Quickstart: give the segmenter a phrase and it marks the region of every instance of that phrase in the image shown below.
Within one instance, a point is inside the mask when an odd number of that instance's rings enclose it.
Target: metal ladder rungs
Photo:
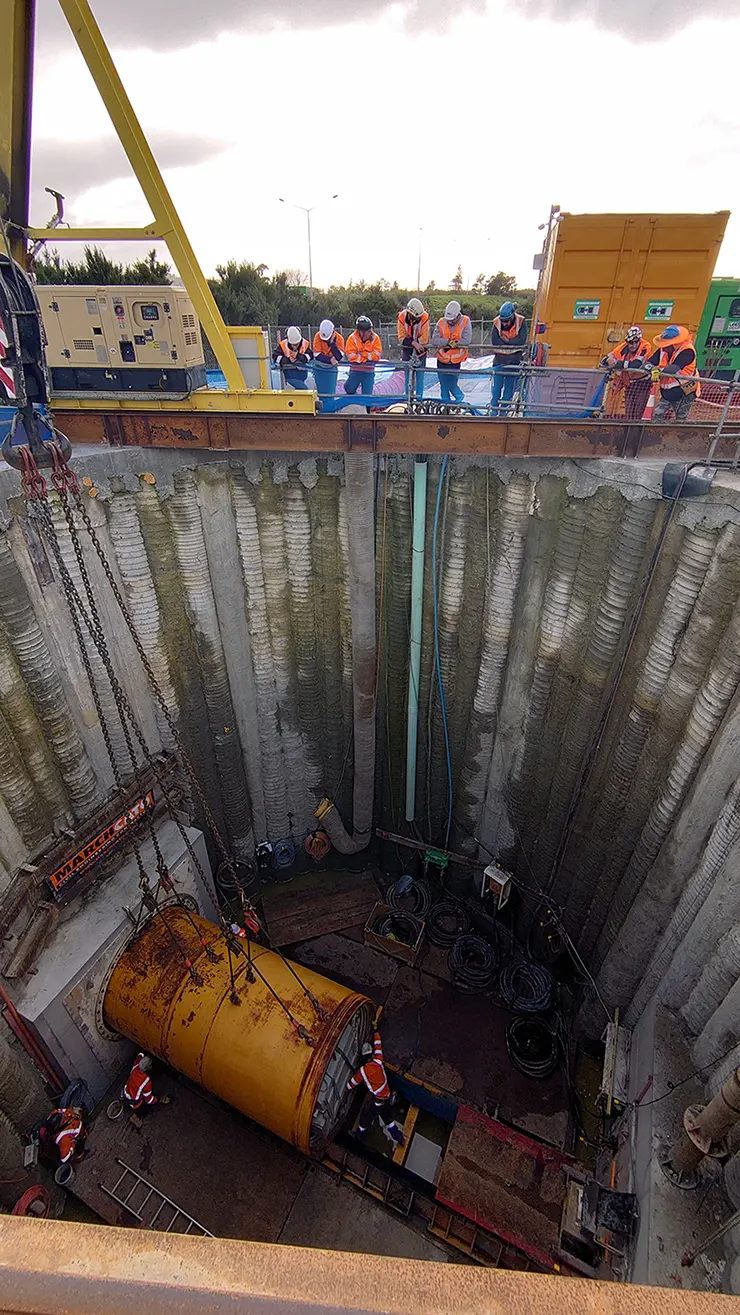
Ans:
[[[98,1183],[101,1189],[148,1229],[154,1231],[189,1233],[193,1230],[198,1230],[199,1235],[210,1237],[214,1235],[140,1174],[117,1157],[116,1161],[123,1169],[112,1190],[102,1183]],[[141,1213],[152,1197],[161,1198],[152,1218],[146,1223]],[[166,1228],[155,1229],[155,1224],[167,1204],[174,1211]],[[137,1188],[142,1185],[148,1190],[137,1211],[129,1202]],[[133,1175],[134,1183],[125,1196],[118,1195],[119,1190],[125,1181],[127,1174]],[[175,1223],[179,1220],[183,1222],[175,1229]],[[185,1222],[187,1226],[183,1229]]]

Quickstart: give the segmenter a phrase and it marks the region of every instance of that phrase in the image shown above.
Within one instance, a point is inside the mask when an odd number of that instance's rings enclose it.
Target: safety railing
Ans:
[[[312,390],[317,393],[319,410],[330,414],[357,405],[373,411],[394,408],[417,414],[457,413],[480,417],[534,419],[617,419],[635,423],[656,420],[712,424],[722,437],[740,437],[740,381],[682,377],[683,389],[668,372],[656,378],[656,372],[613,372],[601,367],[587,368],[534,365],[529,361],[509,366],[494,363],[492,355],[469,357],[459,369],[446,366],[431,353],[425,363],[382,360],[368,367],[358,367],[345,360],[331,368],[316,362],[280,369],[270,361],[272,385],[276,389]],[[507,354],[497,347],[497,356]],[[209,374],[211,386],[217,381]]]

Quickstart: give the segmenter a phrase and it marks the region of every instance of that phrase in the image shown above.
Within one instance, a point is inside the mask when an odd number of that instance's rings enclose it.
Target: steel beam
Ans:
[[[712,424],[627,424],[617,421],[539,421],[462,418],[442,421],[438,417],[318,415],[199,411],[167,409],[167,402],[160,402],[157,409],[114,411],[98,410],[58,411],[58,425],[72,442],[153,448],[250,450],[325,453],[363,450],[387,453],[470,454],[514,458],[643,458],[659,460],[703,460],[706,456],[716,430]],[[714,452],[717,459],[733,458],[735,445],[729,439]]]
[[[229,389],[238,393],[246,388],[230,337],[154,158],[94,17],[86,0],[58,0],[108,112],[117,134],[154,217],[154,226],[160,238],[165,241],[226,379]],[[55,241],[59,234],[55,229]]]
[[[28,238],[42,240],[46,242],[73,241],[78,242],[156,240],[161,236],[155,223],[142,228],[77,228],[57,227],[56,229],[28,227],[25,231]]]
[[[18,230],[27,226],[29,206],[31,115],[35,0],[0,0],[0,215],[4,222],[14,226],[9,232],[12,254],[23,264],[25,251],[25,238]]]

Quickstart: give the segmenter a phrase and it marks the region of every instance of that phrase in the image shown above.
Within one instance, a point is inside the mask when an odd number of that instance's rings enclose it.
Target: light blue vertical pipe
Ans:
[[[415,820],[415,810],[420,671],[422,639],[422,621],[425,551],[427,477],[427,461],[416,459],[414,467],[413,520],[409,677],[407,720],[406,792],[405,816],[407,821]]]

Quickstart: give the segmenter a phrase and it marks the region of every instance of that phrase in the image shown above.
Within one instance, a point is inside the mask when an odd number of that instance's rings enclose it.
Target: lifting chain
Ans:
[[[29,493],[30,506],[50,547],[56,563],[99,722],[113,777],[119,793],[123,793],[124,785],[80,620],[82,618],[105,667],[114,697],[121,726],[135,777],[141,779],[126,716],[131,711],[112,667],[85,562],[73,523],[70,527],[70,535],[90,605],[91,617],[87,612],[62,553],[47,496],[46,483],[36,468],[29,451],[26,447],[23,451],[24,470],[29,472],[27,487],[36,491]],[[51,444],[53,463],[52,481],[60,495],[61,504],[69,525],[68,509],[64,493],[68,489],[76,486],[76,476],[60,459],[56,445]],[[138,870],[143,902],[151,901],[158,912],[156,897],[151,892],[138,841],[134,838],[132,845]],[[192,964],[167,923],[168,930],[193,977]],[[152,825],[151,829],[157,852],[159,848]]]
[[[158,703],[226,867],[236,880],[235,868],[176,724],[171,714],[87,510],[76,477],[57,439],[46,444],[52,458],[52,483],[57,490],[89,606],[89,615],[62,555],[48,500],[47,486],[28,447],[22,448],[24,492],[36,512],[57,564],[117,787],[122,790],[123,784],[80,622],[81,616],[104,665],[118,713],[134,775],[140,781],[140,769],[131,737],[131,729],[159,786],[201,880],[213,895],[228,953],[232,1004],[241,1005],[233,969],[230,928],[222,913],[214,887],[207,877],[180,819],[158,764],[149,750],[127,696],[119,682],[111,660],[76,525],[72,500],[83,522]],[[255,934],[264,931],[270,948],[279,956],[301,988],[319,1020],[326,1021],[330,1017],[316,997],[302,981],[291,962],[272,944],[252,905],[242,894],[244,922]],[[144,901],[150,899],[186,963],[192,979],[201,982],[190,958],[179,944],[150,887],[137,842],[133,842]],[[248,958],[247,980],[253,982],[255,971],[286,1013],[301,1039],[311,1046],[315,1042],[303,1024],[298,1021],[252,962],[251,953],[238,946]],[[149,828],[157,865],[158,888],[172,884],[152,821]],[[188,909],[184,910],[210,962],[218,962],[218,956],[202,936]]]

